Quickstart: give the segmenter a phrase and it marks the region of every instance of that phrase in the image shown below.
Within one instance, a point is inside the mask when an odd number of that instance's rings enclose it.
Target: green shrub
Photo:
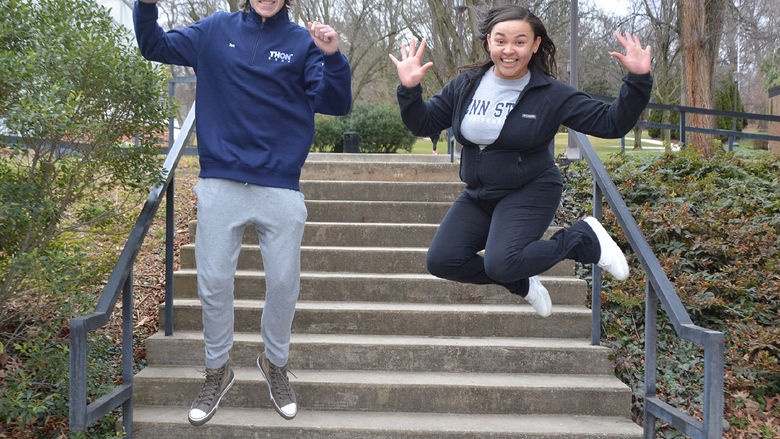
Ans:
[[[360,151],[368,153],[394,153],[401,149],[410,153],[416,138],[405,126],[402,121],[397,107],[388,105],[359,104],[354,107],[347,121],[348,131],[358,132],[360,136]]]
[[[691,150],[673,154],[645,157],[616,155],[604,164],[695,324],[723,332],[725,336],[725,385],[728,410],[733,410],[737,396],[763,404],[780,392],[780,279],[776,276],[780,255],[780,162],[768,155],[747,159],[728,152],[706,159]],[[602,324],[607,344],[614,348],[618,376],[634,390],[634,415],[640,417],[643,393],[644,276],[635,256],[628,252],[634,275],[620,283],[607,277],[604,284]],[[664,312],[659,310],[659,394],[674,405],[696,411],[701,402],[703,357],[699,347],[677,337]],[[592,181],[584,160],[564,168],[565,193],[559,216],[562,223],[570,223],[590,212]],[[604,222],[623,248],[629,248],[610,210],[605,208]],[[579,267],[579,273],[587,277],[591,267]],[[677,433],[668,431],[662,437],[674,437]]]
[[[66,341],[58,334],[53,333],[52,325],[45,324],[41,328],[27,335],[28,341],[16,343],[12,346],[4,346],[0,342],[0,355],[7,355],[15,359],[14,367],[8,367],[0,380],[0,421],[14,438],[58,438],[68,431],[67,425],[69,378],[69,349]],[[88,368],[89,385],[88,397],[93,400],[109,391],[114,385],[111,379],[120,368],[111,360],[118,355],[119,347],[100,335],[93,334],[89,337]],[[113,418],[107,417],[85,432],[72,435],[77,438],[100,437],[122,437],[113,432]],[[63,324],[63,320],[59,318],[58,323]]]
[[[89,0],[2,0],[0,6],[0,119],[7,131],[21,138],[14,143],[0,137],[0,334],[0,435],[22,438],[59,437],[67,430],[68,358],[67,319],[96,308],[96,292],[115,260],[117,241],[125,239],[130,228],[120,215],[143,200],[152,184],[160,181],[159,135],[164,131],[170,111],[164,68],[142,60],[126,30],[117,26],[106,9]],[[102,335],[90,334],[90,399],[102,396],[118,371],[115,346]],[[112,434],[114,417],[108,416],[77,437],[105,437]],[[127,142],[138,134],[141,142],[138,148]]]
[[[141,59],[126,32],[115,24],[106,9],[86,0],[54,0],[44,3],[33,0],[8,0],[0,3],[0,86],[3,98],[0,102],[0,117],[8,131],[19,136],[20,140],[12,144],[0,139],[0,146],[13,151],[0,157],[0,216],[2,247],[0,281],[0,307],[25,292],[25,284],[36,269],[30,262],[54,251],[49,247],[65,233],[98,224],[105,226],[124,207],[106,195],[117,189],[125,189],[140,198],[160,177],[159,145],[155,139],[165,127],[170,110],[166,89],[166,76],[163,69]],[[87,211],[71,211],[81,200],[101,200]],[[137,148],[126,141],[140,134],[140,144]]]
[[[313,142],[311,150],[315,152],[343,152],[343,132],[346,131],[344,122],[342,117],[330,116],[329,115],[315,114],[315,130]]]

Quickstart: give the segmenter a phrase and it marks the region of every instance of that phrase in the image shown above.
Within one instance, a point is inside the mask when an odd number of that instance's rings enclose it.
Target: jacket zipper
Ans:
[[[507,121],[516,110],[519,106],[520,101],[521,101],[528,90],[531,86],[530,82],[523,89],[520,93],[513,107],[507,115],[506,119]],[[494,143],[498,142],[504,132],[504,127],[503,125],[499,135],[494,142]]]
[[[265,21],[260,22],[260,29],[259,29],[256,41],[253,52],[252,57],[250,61],[250,65],[254,65],[257,50],[261,39],[262,33],[264,27]]]
[[[469,103],[473,97],[479,84],[480,80],[479,78],[474,78],[469,93],[465,95],[460,104],[460,114],[458,114],[458,132],[460,132],[460,126],[465,116]],[[482,186],[479,176],[479,170],[481,159],[482,149],[480,149],[478,145],[472,145],[478,150],[476,156],[474,170],[475,174],[474,176],[481,188]]]

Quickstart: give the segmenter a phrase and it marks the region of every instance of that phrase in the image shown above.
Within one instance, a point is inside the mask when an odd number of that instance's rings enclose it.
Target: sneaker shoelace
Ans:
[[[207,369],[205,373],[206,380],[197,398],[199,403],[209,405],[213,402],[219,391],[220,384],[226,369],[221,369],[211,370]]]
[[[297,378],[297,376],[291,371],[285,367],[278,367],[269,362],[270,381],[272,382],[272,386],[276,394],[276,399],[282,402],[292,401],[293,392],[289,383],[289,379],[287,375],[288,372]]]

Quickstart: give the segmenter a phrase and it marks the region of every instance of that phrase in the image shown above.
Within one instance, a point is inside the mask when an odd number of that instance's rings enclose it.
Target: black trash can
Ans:
[[[358,132],[343,132],[343,153],[359,153],[360,136]]]

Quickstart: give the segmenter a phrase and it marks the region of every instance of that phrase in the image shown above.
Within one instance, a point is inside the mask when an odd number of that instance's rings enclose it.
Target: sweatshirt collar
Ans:
[[[543,73],[537,69],[531,69],[530,71],[531,75],[530,80],[526,87],[527,89],[533,88],[539,86],[543,86],[551,83],[553,79]],[[481,69],[479,68],[470,70],[467,72],[469,75],[469,79],[473,81],[479,81],[486,70],[489,70],[493,65],[492,61],[489,65],[485,66],[485,69]]]
[[[278,13],[273,16],[266,19],[265,24],[266,25],[282,24],[290,21],[288,13],[286,9],[282,8]],[[259,23],[263,23],[263,17],[258,14],[253,8],[249,8],[248,14],[251,19]]]

